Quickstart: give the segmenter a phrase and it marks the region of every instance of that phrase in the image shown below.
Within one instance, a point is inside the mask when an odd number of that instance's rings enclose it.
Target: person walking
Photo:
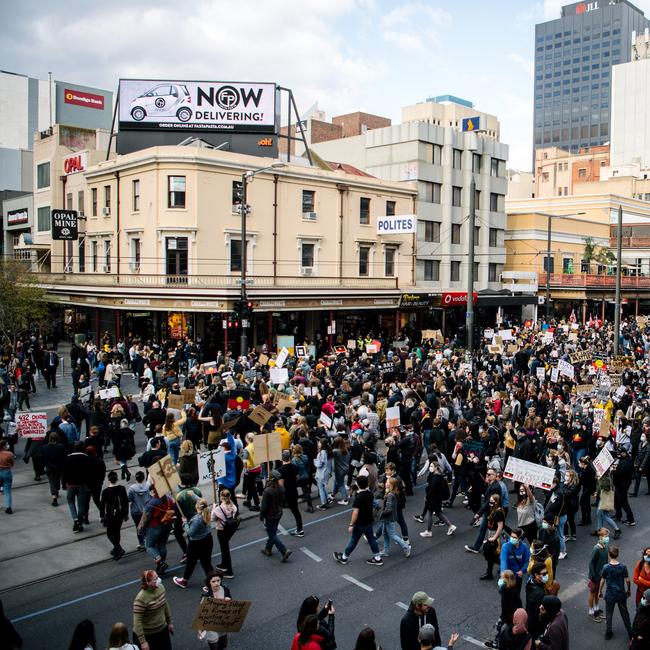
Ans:
[[[334,440],[333,455],[334,485],[332,494],[332,498],[339,496],[338,505],[348,505],[348,492],[346,482],[350,466],[350,454],[348,441],[342,436],[339,436]]]
[[[319,493],[320,503],[317,508],[322,510],[327,509],[334,500],[328,495],[327,486],[332,474],[332,452],[328,441],[324,439],[319,439],[317,445],[317,454],[314,460],[314,465],[316,469],[315,476],[317,488]]]
[[[289,508],[295,519],[296,525],[295,529],[290,531],[290,535],[297,537],[304,537],[303,522],[301,514],[298,505],[298,469],[291,461],[291,451],[287,449],[282,451],[282,464],[277,470],[280,474],[279,484],[285,491],[285,503]]]
[[[130,643],[129,638],[128,629],[125,623],[119,622],[115,622],[112,627],[109,636],[109,650],[138,650],[137,647]]]
[[[231,600],[231,593],[228,587],[223,584],[223,577],[220,571],[210,571],[206,577],[205,586],[203,589],[203,595],[201,601],[205,598],[211,598],[217,600]],[[208,645],[208,650],[224,650],[227,648],[228,640],[227,634],[204,630],[199,630],[198,635],[199,640],[206,641]]]
[[[261,551],[264,555],[271,556],[273,547],[276,546],[282,557],[282,562],[287,562],[293,552],[287,548],[280,539],[277,532],[282,513],[284,498],[284,489],[278,483],[281,476],[277,470],[273,470],[270,474],[265,488],[262,497],[260,509],[260,519],[263,523],[267,534],[267,540],[265,546]]]
[[[0,439],[0,486],[3,490],[3,500],[6,514],[13,514],[12,503],[13,469],[15,462],[15,456],[12,452],[8,450],[8,441],[5,439]]]
[[[136,482],[130,486],[127,491],[127,498],[130,505],[130,514],[135,526],[138,542],[137,551],[145,551],[145,533],[139,529],[139,524],[145,510],[146,505],[149,499],[149,487],[145,480],[145,474],[141,471],[137,471],[135,475]]]
[[[605,586],[606,622],[605,640],[613,638],[612,623],[614,610],[617,605],[628,635],[632,637],[632,629],[627,604],[627,599],[631,594],[630,579],[626,565],[619,563],[619,548],[611,545],[608,549],[608,562],[603,569],[600,582],[599,595],[602,599]]]
[[[187,556],[183,578],[173,577],[173,583],[180,588],[187,588],[188,582],[199,561],[207,576],[213,569],[211,558],[213,543],[212,533],[210,528],[211,516],[207,501],[201,497],[195,504],[196,514],[189,520],[183,517],[183,527],[188,537]]]
[[[169,455],[171,456],[172,464],[176,465],[178,461],[181,441],[183,438],[183,433],[182,428],[186,420],[186,411],[183,410],[178,420],[171,410],[166,413],[165,422],[163,428],[163,432]]]
[[[589,456],[583,456],[579,461],[578,465],[579,469],[579,479],[582,490],[579,502],[581,514],[581,519],[577,525],[580,526],[586,526],[591,525],[592,521],[591,512],[591,502],[592,496],[597,492],[597,480],[595,470]]]
[[[633,462],[627,450],[623,446],[619,451],[618,461],[615,468],[612,472],[612,479],[615,495],[614,503],[615,517],[616,521],[621,521],[624,511],[627,518],[621,522],[630,526],[635,526],[635,519],[634,514],[629,504],[628,496],[628,492],[634,476],[634,467]]]
[[[334,559],[340,564],[347,564],[351,555],[362,536],[366,537],[373,555],[366,563],[375,566],[382,566],[383,562],[376,539],[373,533],[373,526],[374,518],[373,514],[374,502],[373,494],[368,488],[368,476],[358,476],[356,481],[359,488],[352,505],[352,512],[349,527],[350,539],[346,548],[343,552],[333,552]]]
[[[633,573],[633,582],[637,586],[636,599],[635,597],[636,606],[638,607],[644,592],[650,588],[650,546],[643,549],[642,557],[638,560]]]
[[[593,547],[588,567],[588,581],[589,597],[588,601],[589,607],[589,616],[596,622],[601,622],[603,619],[603,612],[599,607],[599,601],[600,583],[603,569],[607,563],[608,556],[609,536],[609,530],[605,528],[601,528],[597,530],[598,540],[597,544]]]
[[[166,562],[167,552],[167,543],[175,514],[174,502],[167,494],[160,497],[157,493],[155,486],[151,485],[149,489],[150,493],[150,498],[145,507],[144,514],[138,526],[138,532],[145,532],[145,545],[146,551],[156,564],[156,571],[162,575],[169,566]]]
[[[116,471],[110,471],[107,476],[109,485],[102,491],[100,503],[100,516],[101,522],[105,525],[107,537],[113,546],[111,553],[114,560],[118,560],[125,554],[125,550],[121,546],[121,528],[123,523],[127,521],[129,512],[127,492],[124,486],[118,484],[118,477]]]
[[[250,432],[245,435],[246,445],[243,451],[242,458],[244,466],[243,485],[242,491],[244,495],[245,499],[242,504],[250,510],[259,512],[260,508],[260,501],[257,486],[257,482],[261,480],[262,472],[262,467],[255,462],[255,457],[254,444],[255,434]]]
[[[500,569],[501,573],[508,570],[513,572],[515,576],[518,592],[521,588],[521,586],[526,577],[530,558],[530,550],[524,540],[524,532],[520,529],[512,529],[508,541],[502,545],[500,555]]]
[[[435,461],[430,461],[428,469],[428,474],[426,479],[425,502],[422,514],[414,516],[414,520],[420,523],[424,523],[424,515],[428,512],[427,525],[426,530],[420,532],[420,537],[432,537],[433,515],[435,514],[438,520],[447,525],[447,535],[452,535],[456,530],[456,528],[442,511],[442,503],[449,497],[449,488],[447,482],[442,474],[442,470],[439,463]]]
[[[597,481],[599,497],[597,509],[597,525],[599,529],[609,525],[614,531],[613,538],[618,539],[621,534],[621,530],[611,516],[615,509],[615,497],[612,478],[610,469]]]
[[[490,580],[494,579],[493,568],[500,561],[501,541],[501,534],[503,530],[505,519],[505,514],[501,505],[501,497],[497,494],[492,494],[488,502],[489,508],[487,515],[487,536],[483,545],[483,554],[487,564],[486,572],[479,578],[482,580]]]
[[[550,595],[545,595],[540,606],[540,613],[542,618],[547,624],[535,647],[540,650],[569,650],[569,629],[567,616],[562,607],[561,601],[558,597]]]
[[[645,477],[647,482],[647,490],[646,495],[650,495],[650,446],[648,443],[648,435],[646,431],[643,431],[640,437],[640,440],[634,460],[634,489],[629,496],[633,497],[637,497],[642,479]]]
[[[135,439],[135,432],[130,428],[128,419],[122,418],[120,421],[120,426],[115,437],[114,444],[114,455],[117,462],[119,462],[121,469],[121,478],[129,482],[132,476],[128,469],[128,461],[134,457],[136,452]]]
[[[491,646],[504,650],[533,650],[533,641],[532,636],[528,631],[528,615],[525,609],[519,608],[514,613],[512,623],[506,626],[502,627],[499,638],[498,645]]]
[[[85,452],[89,459],[89,473],[88,492],[86,513],[83,522],[85,525],[89,524],[89,507],[91,498],[99,512],[102,487],[106,476],[106,465],[102,458],[98,457],[95,447],[89,446],[85,448]]]
[[[397,511],[397,502],[399,495],[399,484],[395,476],[386,478],[385,491],[380,518],[382,526],[382,532],[384,543],[383,550],[380,555],[387,558],[390,554],[390,543],[392,539],[402,550],[406,558],[410,557],[412,550],[411,545],[405,541],[396,531]]]
[[[645,650],[648,645],[648,639],[650,639],[650,589],[646,589],[640,601],[632,626],[632,635],[630,643],[630,650]]]
[[[526,611],[528,615],[528,629],[533,638],[537,639],[544,630],[540,615],[540,606],[545,595],[545,587],[549,580],[549,576],[545,564],[540,562],[534,564],[526,584]]]
[[[529,544],[532,544],[537,535],[537,524],[535,518],[535,509],[536,499],[529,485],[523,484],[519,484],[518,492],[519,496],[516,507],[517,517],[517,525],[523,532]]]
[[[330,599],[321,609],[319,599],[315,596],[308,596],[301,605],[298,616],[296,625],[296,629],[300,632],[305,622],[309,617],[316,616],[318,623],[316,633],[321,639],[318,646],[320,650],[334,650],[337,646],[335,639],[335,607]]]
[[[419,635],[420,629],[425,625],[432,625],[436,633],[433,639],[433,646],[441,646],[441,636],[436,611],[433,605],[434,600],[426,593],[421,590],[413,594],[408,608],[400,622],[400,638],[401,650],[420,650]]]
[[[174,632],[170,608],[166,598],[166,592],[161,579],[155,570],[147,570],[142,573],[140,589],[134,600],[133,607],[133,632],[138,641],[141,650],[172,650],[171,636]]]
[[[486,487],[483,504],[479,510],[475,513],[473,523],[479,522],[479,530],[476,539],[472,545],[466,545],[465,550],[472,553],[478,554],[485,538],[488,527],[488,514],[491,509],[490,501],[493,495],[499,496],[499,503],[501,496],[501,488],[496,479],[496,470],[491,468],[487,470],[485,479]]]
[[[182,440],[180,447],[179,459],[177,464],[177,468],[179,475],[189,475],[192,485],[197,485],[199,481],[198,460],[198,455],[194,445],[191,440]]]
[[[72,453],[66,457],[62,474],[62,484],[67,491],[67,501],[70,513],[73,520],[73,532],[78,533],[83,532],[83,522],[87,517],[89,493],[89,486],[91,479],[91,460],[84,451],[84,443],[79,441],[74,443]]]
[[[489,639],[484,642],[485,646],[491,648],[500,648],[499,641],[503,631],[508,627],[513,626],[513,618],[516,611],[522,607],[522,603],[520,595],[520,589],[514,573],[510,570],[503,570],[498,581],[498,588],[501,598],[501,610],[499,618],[495,626],[496,631],[494,640]]]
[[[298,486],[301,488],[303,500],[307,502],[307,513],[313,513],[314,511],[311,494],[311,476],[308,456],[303,453],[303,447],[299,444],[294,444],[292,451],[291,463],[298,469]]]
[[[240,519],[238,515],[238,509],[231,498],[230,490],[222,489],[219,495],[220,504],[213,505],[211,519],[217,531],[217,536],[220,548],[221,557],[221,561],[217,568],[223,571],[223,577],[228,578],[234,578],[230,548],[230,540],[237,530],[240,524]]]
[[[66,450],[65,445],[61,444],[59,434],[53,431],[49,436],[48,441],[43,450],[43,461],[50,488],[51,500],[51,505],[55,507],[59,505],[58,500],[59,492],[61,488],[61,481],[66,455]]]

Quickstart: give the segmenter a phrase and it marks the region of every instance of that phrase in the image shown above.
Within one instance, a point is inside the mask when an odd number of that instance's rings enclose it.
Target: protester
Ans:
[[[630,650],[643,650],[647,647],[650,636],[650,589],[646,589],[641,598],[632,626],[632,633],[630,643]]]
[[[433,606],[434,600],[426,592],[420,591],[412,595],[409,607],[407,611],[402,618],[400,624],[400,636],[401,650],[420,650],[419,633],[422,626],[428,624],[432,626],[434,630],[433,634],[432,645],[438,647],[441,643],[441,637],[436,612]]]
[[[3,498],[5,509],[5,513],[13,515],[12,500],[13,469],[15,462],[15,456],[12,452],[8,450],[8,442],[4,439],[0,439],[0,486],[3,491]]]
[[[183,518],[183,527],[189,539],[187,550],[187,555],[184,573],[182,578],[173,577],[173,583],[180,588],[187,588],[189,579],[199,561],[207,576],[213,569],[211,558],[213,543],[212,533],[210,528],[211,516],[207,501],[201,498],[196,501],[196,514],[190,519]]]
[[[145,534],[139,527],[140,521],[144,513],[146,505],[149,499],[149,487],[145,481],[145,474],[141,471],[137,471],[135,475],[136,482],[129,487],[127,491],[127,498],[130,505],[130,514],[135,526],[138,542],[137,551],[145,551]]]
[[[540,618],[546,624],[546,628],[540,637],[536,642],[536,648],[543,650],[569,650],[569,633],[568,620],[565,612],[562,608],[561,600],[555,596],[548,595],[544,597],[540,606]]]
[[[627,567],[618,561],[619,549],[615,546],[608,546],[608,562],[602,570],[599,593],[601,599],[606,586],[605,596],[606,610],[606,623],[605,640],[613,638],[612,622],[615,606],[618,606],[619,611],[628,635],[632,636],[632,631],[629,614],[627,607],[627,599],[631,594],[631,587]]]
[[[207,574],[202,599],[209,597],[214,599],[227,600],[231,599],[231,593],[229,588],[223,584],[223,577],[220,571],[212,571]],[[208,630],[199,630],[198,635],[199,640],[207,641],[209,650],[223,650],[227,647],[228,641],[228,636],[224,633],[220,633]]]
[[[267,541],[264,548],[260,550],[264,555],[271,556],[274,545],[282,555],[282,562],[287,562],[293,552],[287,548],[278,536],[278,528],[282,513],[284,498],[284,489],[277,483],[282,475],[274,469],[269,476],[266,486],[263,493],[260,509],[260,519],[263,523],[267,534]]]
[[[127,625],[121,622],[117,622],[112,626],[109,638],[109,650],[137,650],[136,646],[135,646],[129,642],[129,637]]]
[[[323,650],[334,650],[337,646],[335,639],[335,609],[330,599],[323,607],[319,609],[320,601],[316,596],[309,596],[303,602],[300,608],[296,625],[298,632],[300,632],[306,619],[315,615],[318,621],[318,624],[314,634],[320,637],[319,648]]]
[[[101,494],[100,511],[101,522],[105,525],[107,537],[113,546],[111,554],[116,561],[123,557],[125,552],[121,545],[121,527],[123,523],[127,521],[129,512],[127,492],[123,485],[118,485],[118,477],[116,471],[110,471],[107,476],[109,485]]]
[[[220,547],[221,558],[221,562],[217,569],[223,571],[223,577],[228,578],[234,578],[230,548],[230,540],[237,530],[240,524],[240,520],[237,507],[232,500],[230,492],[226,489],[222,489],[219,495],[220,503],[213,506],[211,515],[211,519],[217,531],[217,536]]]
[[[166,562],[167,552],[167,543],[175,514],[174,503],[166,494],[161,497],[157,494],[156,488],[152,485],[149,490],[150,498],[146,504],[143,515],[138,526],[138,532],[145,532],[145,545],[146,551],[154,561],[157,573],[164,574],[168,567]]]
[[[140,650],[172,650],[171,636],[174,632],[170,608],[167,602],[165,589],[157,572],[152,569],[142,572],[140,590],[136,596],[133,605],[133,630],[140,646]]]

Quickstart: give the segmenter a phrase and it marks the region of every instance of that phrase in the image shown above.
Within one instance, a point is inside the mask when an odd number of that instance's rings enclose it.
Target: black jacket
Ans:
[[[46,444],[43,449],[43,461],[46,471],[61,472],[62,473],[66,457],[66,448],[62,443]]]
[[[540,613],[539,608],[545,595],[544,585],[536,582],[531,578],[526,584],[526,609],[528,616],[528,629],[533,638],[538,638],[544,630],[544,625],[540,620]]]
[[[424,615],[418,615],[414,610],[414,606],[412,603],[402,619],[400,625],[400,634],[401,650],[420,650],[420,644],[418,640],[419,631],[422,626],[426,624],[431,624],[435,629],[434,647],[441,645],[441,637],[435,609],[432,606]]]
[[[129,512],[127,492],[123,485],[110,486],[102,491],[100,502],[100,519],[114,522],[123,521],[127,521]]]
[[[280,519],[282,515],[283,505],[285,497],[285,489],[281,486],[278,485],[274,486],[267,486],[264,490],[262,497],[260,508],[260,519]]]
[[[84,452],[75,452],[66,457],[63,468],[62,483],[65,487],[82,486],[89,486],[91,482],[91,459]]]

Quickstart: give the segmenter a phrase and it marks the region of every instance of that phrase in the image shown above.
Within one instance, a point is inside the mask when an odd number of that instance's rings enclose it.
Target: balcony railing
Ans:
[[[200,289],[231,289],[240,287],[241,281],[238,275],[179,275],[133,274],[85,273],[66,274],[62,273],[34,273],[41,285],[79,285],[91,287],[115,287],[172,288],[190,287]],[[325,289],[334,288],[357,289],[399,289],[399,279],[395,277],[331,277],[313,276],[307,277],[291,276],[248,276],[247,285],[250,289],[261,288],[303,288],[307,289],[320,288]]]
[[[622,246],[625,250],[625,248],[650,248],[650,237],[628,237],[622,236]],[[614,235],[614,237],[610,237],[610,248],[616,249],[617,245],[617,239]]]
[[[614,275],[576,273],[572,274],[560,274],[552,273],[550,276],[550,283],[553,288],[573,288],[614,289],[616,280]],[[650,277],[622,276],[621,281],[621,285],[622,289],[650,289]],[[538,282],[541,291],[546,284],[546,272],[540,272]]]

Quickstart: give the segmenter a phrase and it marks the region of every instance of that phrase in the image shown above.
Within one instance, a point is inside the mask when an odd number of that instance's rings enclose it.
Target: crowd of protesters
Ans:
[[[596,623],[605,622],[605,639],[613,637],[613,613],[617,605],[632,648],[644,648],[650,635],[650,547],[630,572],[618,559],[619,549],[609,538],[625,543],[625,527],[636,526],[632,498],[650,493],[650,392],[647,379],[650,332],[642,318],[625,320],[619,338],[620,354],[615,356],[613,326],[604,322],[531,324],[486,331],[473,355],[467,356],[456,339],[423,339],[413,330],[391,343],[370,335],[343,341],[320,356],[288,354],[286,382],[271,382],[275,358],[264,349],[240,358],[229,352],[204,360],[201,345],[190,340],[149,343],[103,337],[98,344],[73,345],[70,354],[73,396],[50,423],[44,440],[30,440],[25,452],[37,480],[47,476],[53,507],[64,488],[75,534],[89,525],[90,501],[96,505],[116,561],[122,557],[121,524],[133,518],[139,550],[148,553],[154,566],[144,572],[134,611],[134,631],[141,648],[171,648],[171,615],[161,580],[167,570],[167,539],[173,534],[183,553],[184,573],[172,583],[186,589],[198,563],[202,566],[207,594],[235,575],[229,544],[240,525],[243,507],[261,517],[268,538],[260,552],[289,563],[292,552],[277,533],[285,506],[296,520],[290,536],[305,536],[300,501],[313,513],[313,486],[319,510],[351,504],[348,546],[332,552],[336,562],[346,565],[362,536],[369,542],[369,565],[382,566],[396,545],[407,559],[442,527],[451,539],[457,530],[459,495],[476,528],[476,539],[458,552],[484,556],[485,570],[476,569],[477,580],[493,580],[502,600],[494,635],[484,643],[487,647],[569,649],[569,622],[560,600],[561,561],[568,557],[581,530],[594,537],[593,553],[583,561],[589,578],[587,615]],[[40,343],[35,338],[4,354],[0,368],[7,421],[27,405],[37,371],[55,387],[57,374],[47,369],[60,362],[53,342]],[[403,650],[441,646],[442,636],[429,595],[417,592],[399,630]],[[317,603],[302,608],[292,648],[333,648],[335,608],[329,602],[322,610]],[[226,467],[215,504],[198,487],[198,451],[223,447]],[[545,489],[504,479],[509,457],[550,469],[553,479]],[[158,494],[146,471],[168,454],[181,479],[178,492]],[[15,440],[6,421],[0,468],[7,513],[12,511],[10,478]],[[255,438],[259,433],[275,433],[281,442],[282,455],[272,463],[255,462]],[[404,513],[408,500],[422,503],[413,519],[424,528],[411,533]],[[120,389],[122,374],[131,373],[140,387],[136,394],[124,395]],[[193,402],[171,409],[170,399],[194,388]],[[205,630],[200,638],[212,648],[224,647],[223,637]],[[147,449],[136,455],[136,423],[143,423]],[[212,566],[213,532],[216,528],[222,563]],[[364,629],[356,647],[379,647]],[[122,472],[106,471],[105,455],[112,455]],[[627,605],[634,582],[636,614],[631,617]],[[102,398],[95,388],[118,388],[116,396]],[[257,406],[265,410],[264,425],[251,416]],[[605,448],[613,463],[593,463]],[[142,468],[128,486],[135,462]],[[413,493],[418,482],[425,484],[423,493]]]

